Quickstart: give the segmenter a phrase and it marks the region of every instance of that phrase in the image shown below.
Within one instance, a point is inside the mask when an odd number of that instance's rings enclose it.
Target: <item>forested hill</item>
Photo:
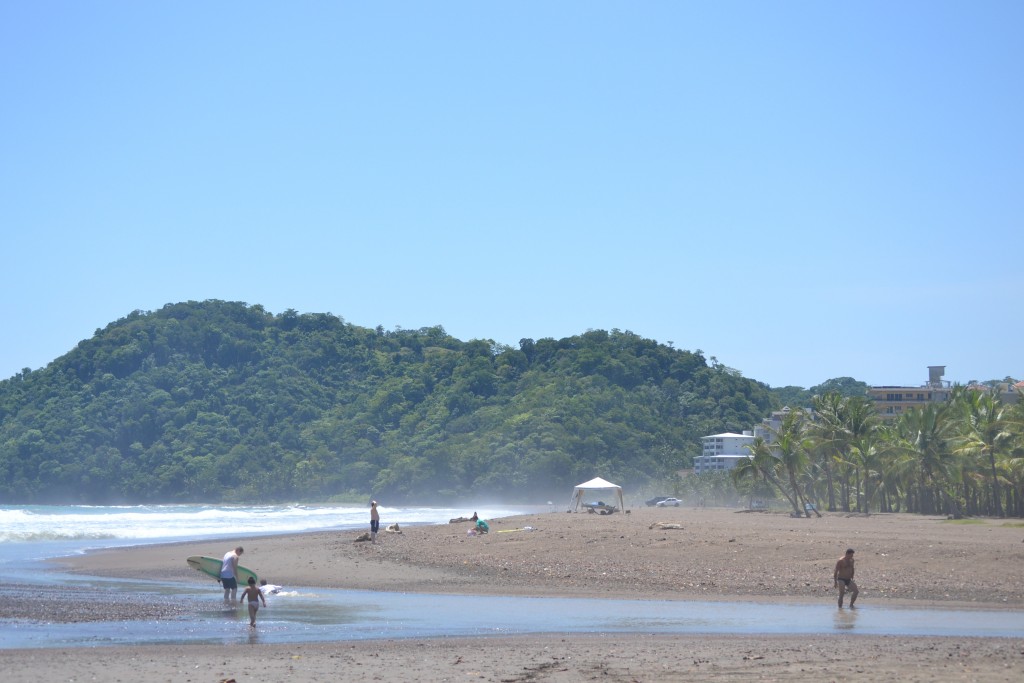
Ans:
[[[699,453],[701,435],[750,428],[770,411],[769,389],[718,364],[709,365],[700,353],[671,348],[628,332],[591,331],[565,339],[522,340],[518,349],[452,338],[441,327],[391,331],[358,327],[330,314],[267,313],[262,307],[221,301],[170,304],[155,312],[137,312],[111,324],[42,370],[21,373],[0,383],[0,499],[4,502],[122,503],[325,500],[335,496],[377,496],[393,502],[438,503],[477,496],[489,499],[562,500],[576,483],[598,475],[630,487],[664,481]]]

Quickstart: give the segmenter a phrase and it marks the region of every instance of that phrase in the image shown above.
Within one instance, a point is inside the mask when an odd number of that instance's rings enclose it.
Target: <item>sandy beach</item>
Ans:
[[[834,611],[833,565],[847,547],[855,547],[861,607],[902,605],[1019,610],[1024,608],[1024,524],[1018,520],[971,520],[971,524],[914,515],[856,515],[824,512],[822,518],[794,519],[785,514],[697,508],[634,508],[627,514],[605,515],[557,512],[491,520],[491,534],[468,537],[469,523],[403,527],[401,534],[380,533],[377,545],[354,541],[358,532],[327,532],[243,540],[245,565],[281,585],[434,593],[680,600],[729,600],[816,603]],[[815,636],[736,636],[564,635],[260,646],[256,648],[190,645],[0,651],[5,680],[120,681],[271,681],[368,680],[605,681],[739,680],[1016,681],[1024,677],[1024,639],[827,635]],[[67,560],[74,571],[95,575],[202,581],[182,560],[190,554],[222,555],[237,539],[173,544],[104,551]],[[58,601],[40,598],[26,608],[0,602],[0,617],[25,617],[24,609],[44,619],[61,619]],[[73,619],[123,618],[126,607],[96,604],[94,614],[79,614]],[[383,514],[381,527],[400,521]]]

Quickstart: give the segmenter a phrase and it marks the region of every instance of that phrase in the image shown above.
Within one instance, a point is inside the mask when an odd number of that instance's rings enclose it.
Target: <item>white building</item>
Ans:
[[[761,424],[754,426],[753,433],[754,437],[761,437],[767,444],[773,444],[776,440],[776,435],[781,428],[784,418],[792,411],[787,405],[781,410],[772,412],[771,416],[762,420]]]
[[[725,433],[702,437],[702,455],[694,458],[694,474],[700,474],[706,472],[732,470],[742,458],[750,458],[750,453],[746,447],[753,443],[755,437],[752,431],[744,431],[744,434]]]

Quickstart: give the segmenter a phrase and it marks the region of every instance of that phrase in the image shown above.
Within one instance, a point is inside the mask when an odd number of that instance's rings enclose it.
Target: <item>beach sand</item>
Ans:
[[[467,537],[470,523],[404,527],[401,534],[380,533],[377,545],[354,541],[359,532],[348,531],[160,545],[104,551],[66,560],[72,569],[86,574],[207,582],[183,563],[186,555],[220,555],[239,542],[246,547],[242,562],[275,584],[411,592],[685,600],[690,599],[818,603],[836,610],[832,576],[833,565],[847,547],[855,548],[861,605],[966,607],[1021,610],[1024,606],[1024,527],[1019,520],[973,520],[970,524],[914,515],[855,515],[825,512],[822,518],[794,519],[785,514],[697,508],[633,508],[629,514],[605,515],[557,512],[491,520],[491,534]],[[468,639],[431,639],[322,644],[235,646],[184,645],[0,651],[5,681],[278,681],[371,680],[448,681],[642,681],[727,680],[1018,681],[1024,679],[1024,639],[834,635],[810,636],[660,636],[618,635],[555,635]],[[89,618],[123,618],[124,608],[111,609],[98,602]],[[60,619],[59,611],[42,599],[32,607],[41,618]],[[0,617],[12,616],[11,608],[0,601]],[[385,509],[382,526],[403,520],[387,518]]]

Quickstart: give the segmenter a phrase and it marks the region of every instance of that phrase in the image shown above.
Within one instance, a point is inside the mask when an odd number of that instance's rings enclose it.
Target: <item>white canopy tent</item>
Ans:
[[[598,477],[578,485],[574,489],[569,506],[569,511],[577,511],[580,505],[583,501],[584,492],[605,492],[616,499],[619,512],[624,510],[622,491],[621,487]]]

